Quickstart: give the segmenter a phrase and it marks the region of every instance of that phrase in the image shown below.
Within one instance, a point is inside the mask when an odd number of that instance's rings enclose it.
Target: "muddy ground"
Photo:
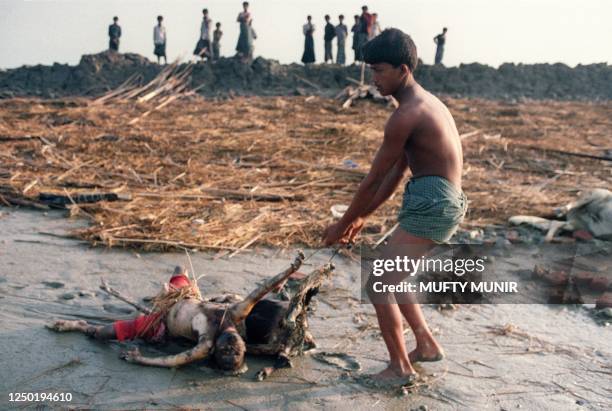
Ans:
[[[426,88],[435,93],[459,97],[476,97],[511,100],[525,98],[571,100],[612,100],[612,67],[606,63],[577,66],[573,68],[563,64],[503,64],[498,69],[477,62],[456,67],[433,66],[421,64],[415,73],[416,79]],[[317,64],[307,67],[297,64],[283,65],[274,60],[259,57],[247,66],[232,58],[223,58],[214,64],[200,63],[195,65],[191,82],[193,87],[201,86],[199,93],[206,96],[315,94],[332,97],[342,88],[353,84],[349,78],[360,79],[360,68],[356,66],[341,67],[336,65]],[[163,68],[140,55],[131,53],[122,54],[108,51],[97,54],[82,56],[80,63],[74,66],[63,64],[27,66],[6,70],[0,70],[0,97],[33,96],[52,98],[71,96],[96,96],[115,88],[132,76],[139,75],[142,82],[151,81]]]
[[[379,392],[361,386],[342,370],[307,356],[296,362],[296,368],[281,371],[265,382],[253,382],[253,376],[260,366],[271,364],[271,359],[248,358],[249,372],[241,377],[224,377],[201,363],[176,370],[145,368],[123,362],[118,355],[131,344],[95,342],[79,334],[56,334],[43,327],[52,319],[84,319],[100,323],[134,315],[130,307],[101,293],[97,288],[101,277],[134,298],[154,295],[175,264],[188,264],[183,253],[155,254],[91,247],[78,241],[56,237],[83,223],[65,218],[64,212],[41,213],[0,207],[0,354],[0,409],[44,409],[33,404],[8,402],[9,392],[70,392],[74,396],[71,404],[52,404],[57,407],[108,409],[302,409],[472,409],[509,410],[513,409],[596,410],[610,409],[612,392],[611,331],[592,320],[589,308],[540,305],[464,305],[455,310],[440,311],[429,305],[424,310],[434,332],[446,350],[448,360],[418,368],[425,379],[409,396],[398,396],[395,391]],[[359,265],[347,258],[335,260],[337,272],[317,298],[317,307],[311,318],[311,328],[321,351],[344,352],[360,361],[363,372],[374,372],[385,366],[385,348],[375,326],[373,308],[359,303]],[[194,253],[192,259],[201,290],[208,295],[227,291],[245,294],[262,277],[275,273],[291,260],[294,253],[260,249],[228,259],[213,259],[212,254]],[[314,265],[327,262],[330,252],[324,252],[309,260]],[[411,350],[413,336],[407,333],[406,342]],[[154,355],[160,351],[142,347],[144,351]]]

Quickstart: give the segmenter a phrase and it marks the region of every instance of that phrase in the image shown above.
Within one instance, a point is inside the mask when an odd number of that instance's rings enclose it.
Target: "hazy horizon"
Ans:
[[[372,1],[362,0],[309,0],[307,4],[296,0],[250,0],[254,26],[258,36],[255,45],[255,55],[278,60],[282,63],[299,62],[303,49],[303,36],[301,30],[307,14],[311,14],[316,25],[315,44],[317,62],[321,62],[323,55],[323,15],[330,14],[335,25],[339,14],[344,14],[349,29],[363,4],[367,4],[371,12],[377,12],[382,27],[397,27],[410,34],[417,45],[419,57],[426,63],[431,65],[435,51],[434,37],[445,26],[449,28],[444,63],[448,66],[476,62],[496,67],[503,63],[562,63],[572,66],[579,64],[608,63],[612,61],[612,47],[606,44],[612,37],[612,26],[608,23],[612,12],[612,2],[604,0],[584,0],[577,9],[576,3],[551,0],[387,0]],[[241,11],[241,1],[215,0],[208,1],[174,0],[0,0],[1,27],[0,67],[5,69],[28,65],[62,63],[77,64],[83,54],[97,53],[108,48],[107,28],[117,14],[123,33],[119,51],[141,54],[154,61],[152,31],[158,14],[163,14],[168,35],[167,53],[169,61],[180,58],[189,60],[199,34],[202,8],[208,8],[213,22],[221,21],[224,33],[221,49],[222,56],[233,56],[238,34],[237,14]],[[347,63],[354,61],[350,37],[347,43]]]

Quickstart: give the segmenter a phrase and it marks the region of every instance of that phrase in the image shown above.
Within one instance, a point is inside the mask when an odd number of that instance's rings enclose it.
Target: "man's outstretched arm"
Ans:
[[[329,245],[345,239],[347,232],[353,223],[370,210],[370,205],[395,165],[405,156],[404,149],[407,139],[412,133],[412,121],[409,117],[400,115],[396,112],[390,119],[386,127],[383,142],[374,159],[370,171],[361,183],[348,209],[338,223],[327,228],[325,235],[325,244]]]

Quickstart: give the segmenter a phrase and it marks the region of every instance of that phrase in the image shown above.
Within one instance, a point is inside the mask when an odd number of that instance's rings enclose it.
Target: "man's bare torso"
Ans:
[[[460,139],[453,117],[445,105],[434,96],[419,86],[419,90],[407,101],[403,102],[393,115],[409,116],[418,118],[412,135],[408,136],[405,148],[406,159],[409,167],[414,177],[433,175],[441,176],[453,183],[456,187],[461,188],[461,178],[463,162],[463,157]]]

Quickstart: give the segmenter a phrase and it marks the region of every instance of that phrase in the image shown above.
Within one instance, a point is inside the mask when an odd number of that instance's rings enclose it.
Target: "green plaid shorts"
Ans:
[[[443,243],[448,241],[456,231],[467,210],[467,199],[464,193],[453,185],[449,180],[439,176],[423,176],[410,179],[406,185],[401,209],[398,216],[398,221],[401,228],[415,236],[430,239],[438,243]]]

